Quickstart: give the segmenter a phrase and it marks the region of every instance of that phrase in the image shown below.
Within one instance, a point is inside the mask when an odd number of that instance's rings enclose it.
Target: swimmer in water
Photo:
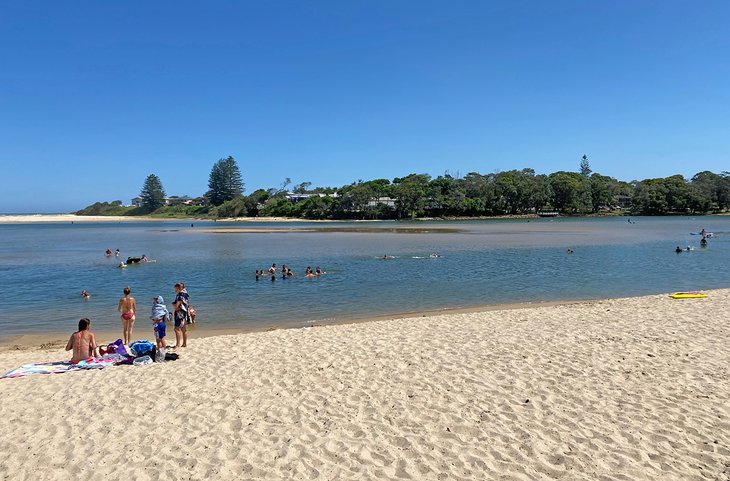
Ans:
[[[677,246],[675,250],[676,253],[678,254],[683,252],[683,251],[680,246]]]
[[[116,249],[115,253],[115,257],[120,257],[120,250],[118,249]]]
[[[112,257],[113,253],[112,253],[111,249],[107,249],[105,253],[105,256],[108,257]]]
[[[317,266],[315,272],[316,275],[319,276],[325,274],[325,272],[323,272],[319,266]]]
[[[440,256],[440,255],[436,253],[433,253],[428,257],[433,258],[439,258]]]
[[[82,297],[84,301],[88,301],[90,297],[90,295],[87,290],[82,290],[81,297]]]

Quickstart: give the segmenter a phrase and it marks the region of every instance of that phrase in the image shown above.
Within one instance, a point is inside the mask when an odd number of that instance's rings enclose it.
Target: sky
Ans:
[[[530,167],[541,173],[578,169],[581,155],[588,154],[593,170],[625,181],[730,168],[730,2],[537,0],[473,1],[386,0],[284,1],[113,1],[0,2],[0,213],[68,212],[98,201],[131,201],[150,172],[159,175],[168,195],[203,195],[212,163],[231,154],[239,162],[247,192],[280,185],[284,178],[320,186],[341,186],[361,179],[392,178],[414,173],[445,174],[487,173]]]

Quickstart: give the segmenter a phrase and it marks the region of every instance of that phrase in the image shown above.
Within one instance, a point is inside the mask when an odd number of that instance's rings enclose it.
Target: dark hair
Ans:
[[[181,283],[177,283],[173,286],[176,288],[181,288],[181,289],[185,286]]]
[[[87,318],[81,318],[78,325],[78,330],[81,331],[86,330],[90,324],[92,322]]]
[[[131,288],[127,286],[127,287],[124,288],[123,291],[125,295],[129,295],[131,292]]]

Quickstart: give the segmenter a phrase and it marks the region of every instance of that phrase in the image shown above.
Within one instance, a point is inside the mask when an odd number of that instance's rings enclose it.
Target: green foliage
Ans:
[[[584,177],[588,177],[591,175],[592,171],[590,167],[590,163],[589,163],[587,155],[583,155],[581,159],[580,166],[580,174]]]
[[[206,206],[169,205],[171,206],[164,206],[149,214],[151,217],[164,218],[181,218],[198,217],[207,216],[209,208]]]
[[[242,196],[238,196],[210,209],[209,213],[210,217],[225,218],[245,217],[248,213],[247,199]]]
[[[697,214],[730,210],[730,173],[716,174],[708,171],[698,172],[689,182],[681,175],[626,183],[591,171],[585,155],[581,162],[580,172],[556,172],[549,175],[537,174],[530,168],[487,174],[472,172],[459,179],[447,174],[433,179],[427,174],[411,174],[401,178],[358,181],[340,188],[312,187],[310,181],[297,184],[293,190],[300,196],[293,201],[287,200],[287,189],[292,183],[287,177],[279,188],[259,189],[248,196],[242,196],[243,185],[237,164],[232,157],[219,160],[211,170],[207,198],[212,206],[161,205],[165,195],[161,183],[155,175],[148,176],[142,191],[145,208],[123,207],[121,201],[98,202],[77,212],[82,215],[151,215],[157,217],[252,217],[263,216],[320,219],[395,219],[428,216],[481,216],[534,214],[542,210],[555,210],[568,214],[596,213],[616,210],[618,202],[625,206],[630,198],[632,213],[642,215]]]
[[[125,207],[121,206],[121,201],[115,201],[111,203],[107,202],[97,202],[73,213],[77,215],[92,216],[117,216],[132,215],[129,213],[137,210],[133,207]]]
[[[165,192],[159,177],[154,174],[149,174],[145,180],[142,188],[140,194],[143,206],[147,211],[151,212],[165,205]]]
[[[208,185],[209,189],[206,196],[211,204],[215,206],[219,206],[242,195],[244,187],[239,167],[233,157],[230,156],[225,159],[221,159],[213,165],[209,177]]]
[[[420,214],[422,214],[427,201],[430,197],[430,191],[429,186],[430,176],[426,174],[411,174],[403,178],[394,178],[392,191],[395,197],[398,217],[415,217]]]
[[[577,212],[581,207],[580,200],[580,196],[583,186],[583,178],[579,173],[561,171],[549,175],[551,189],[553,192],[552,205],[560,212]]]

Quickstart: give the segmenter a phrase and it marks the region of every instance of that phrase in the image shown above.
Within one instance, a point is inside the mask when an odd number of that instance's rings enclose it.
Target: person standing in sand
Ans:
[[[121,318],[123,330],[123,339],[125,346],[132,342],[132,336],[133,326],[136,319],[136,301],[131,295],[131,287],[125,287],[123,291],[124,297],[119,300],[118,306],[118,310],[121,314]]]
[[[96,341],[95,336],[90,330],[91,321],[87,318],[84,318],[79,321],[78,327],[78,331],[72,334],[66,346],[66,351],[73,351],[73,355],[71,361],[74,364],[89,358],[98,356]]]
[[[174,287],[176,294],[173,304],[174,310],[174,329],[176,337],[176,348],[181,347],[187,347],[187,329],[186,325],[188,318],[189,295],[183,283],[176,283]]]

